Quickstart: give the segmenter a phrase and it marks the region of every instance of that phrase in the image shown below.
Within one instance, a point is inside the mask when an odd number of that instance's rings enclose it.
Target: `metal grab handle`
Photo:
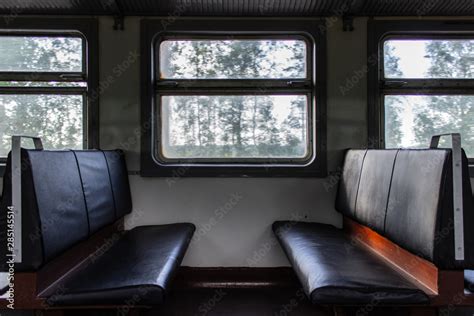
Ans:
[[[461,137],[460,133],[449,133],[447,134],[443,134],[432,136],[430,148],[438,148],[440,139],[443,136],[451,136],[452,146],[453,193],[454,228],[455,260],[464,260],[465,251],[464,246],[464,230],[463,207],[463,187],[462,183],[463,179],[462,172],[462,160]]]
[[[29,136],[20,136],[16,135],[12,137],[11,163],[12,187],[12,205],[14,217],[14,245],[13,250],[14,256],[14,260],[17,264],[22,262],[22,218],[21,179],[21,174],[22,170],[21,163],[21,138],[27,138],[32,139],[34,143],[35,149],[43,149],[41,138]]]

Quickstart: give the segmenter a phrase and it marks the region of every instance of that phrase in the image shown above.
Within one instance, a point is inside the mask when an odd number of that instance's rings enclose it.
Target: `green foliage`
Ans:
[[[11,146],[11,135],[32,135],[42,137],[45,148],[83,148],[83,102],[82,95],[24,94],[2,94],[0,98],[0,156],[6,156]],[[81,40],[76,38],[56,38],[52,39],[32,37],[14,37],[3,44],[0,53],[0,68],[11,71],[80,71],[82,67],[82,55]],[[19,83],[9,82],[2,86],[18,86]],[[33,82],[24,82],[22,86],[38,85]],[[32,75],[32,80],[36,79],[36,75]],[[50,86],[56,85],[44,83]]]
[[[392,98],[388,97],[385,100],[384,108],[385,106],[385,144],[386,148],[394,148],[399,147],[403,137],[402,126],[402,121],[401,114],[403,110],[403,104],[399,98]],[[384,61],[386,75],[395,76],[401,75],[401,71],[399,68],[399,58],[394,55],[394,47],[390,45],[390,42],[386,42],[384,49],[385,56]]]
[[[385,98],[385,131],[387,147],[398,147],[402,144],[403,132],[403,121],[410,125],[404,128],[411,128],[415,138],[410,142],[412,147],[427,147],[432,135],[444,133],[460,132],[463,139],[463,146],[468,156],[474,157],[474,97],[469,95],[420,95],[418,96],[389,96]],[[426,78],[443,79],[455,78],[468,79],[474,78],[474,67],[473,63],[474,49],[473,41],[456,40],[446,41],[433,40],[425,44],[426,58],[429,58],[430,66],[426,74]],[[403,77],[398,66],[399,59],[396,55],[394,48],[387,42],[385,46],[384,62],[387,74],[391,77]],[[403,105],[411,105],[413,109],[413,123],[405,117]]]
[[[305,155],[307,137],[306,96],[297,96],[282,98],[269,95],[264,86],[258,93],[254,95],[217,95],[213,96],[199,95],[163,97],[163,111],[167,113],[162,131],[165,136],[163,144],[165,156],[172,157],[199,158],[253,158],[300,157]],[[285,43],[284,41],[203,41],[185,42],[175,41],[161,54],[168,57],[169,61],[165,67],[165,76],[179,78],[265,78],[276,76],[275,72],[283,72],[296,76],[304,72],[304,44]],[[280,57],[268,58],[275,55]]]
[[[462,137],[463,146],[469,156],[474,158],[474,97],[470,96],[456,95],[450,96],[430,96],[428,104],[417,109],[416,113],[414,131],[417,144],[427,144],[432,135],[436,134],[454,132],[460,132]],[[432,78],[474,78],[474,66],[472,62],[472,56],[474,56],[474,45],[472,41],[433,41],[426,45],[426,53],[430,57],[431,63],[428,73]]]

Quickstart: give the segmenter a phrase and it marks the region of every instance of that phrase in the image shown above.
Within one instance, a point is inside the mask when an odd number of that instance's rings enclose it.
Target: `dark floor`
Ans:
[[[396,316],[414,315],[405,308],[383,308],[369,305],[361,307],[344,308],[334,315],[334,309],[315,306],[311,304],[301,290],[295,289],[273,289],[269,290],[255,289],[200,289],[202,290],[174,291],[166,299],[166,303],[161,307],[148,310],[142,310],[139,315],[144,316],[252,316],[297,316],[340,315],[369,316],[373,315]],[[100,312],[70,311],[64,315],[68,316],[97,315],[126,316],[127,309]],[[445,313],[439,313],[440,316],[474,316],[474,311],[463,313],[454,310],[450,310]],[[437,315],[432,309],[416,309],[417,315]]]
[[[172,292],[166,299],[166,303],[158,308],[139,310],[141,312],[129,315],[139,316],[250,316],[304,316],[331,315],[344,316],[348,315],[361,316],[381,315],[386,316],[424,315],[455,316],[474,316],[474,309],[454,309],[448,308],[437,313],[433,309],[421,308],[409,311],[405,308],[398,308],[382,307],[368,305],[360,307],[345,308],[340,309],[336,315],[333,309],[315,306],[310,303],[301,290],[285,288],[268,290],[256,289],[216,289],[184,290]],[[129,308],[125,307],[117,310],[70,310],[65,312],[63,316],[80,316],[84,315],[97,316],[107,315],[114,316],[124,316],[128,315]],[[30,316],[49,315],[53,316],[55,314],[38,312],[34,313],[9,312],[1,311],[1,316],[15,315]]]

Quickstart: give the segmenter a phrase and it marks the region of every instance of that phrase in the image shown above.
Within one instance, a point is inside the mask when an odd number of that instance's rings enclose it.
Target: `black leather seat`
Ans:
[[[351,219],[374,230],[403,248],[434,263],[440,269],[455,270],[474,269],[474,230],[470,229],[469,224],[474,222],[474,210],[466,156],[463,151],[463,176],[464,234],[465,256],[464,260],[455,260],[454,252],[452,160],[451,150],[445,149],[433,149],[431,150],[350,150],[346,153],[343,170],[336,199],[336,210]],[[386,263],[377,259],[364,248],[354,245],[345,236],[342,230],[327,225],[303,223],[278,222],[272,227],[306,292],[314,303],[363,304],[375,299],[379,302],[402,304],[427,303],[429,298]]]
[[[373,302],[375,298],[381,304],[420,304],[427,303],[429,299],[426,294],[404,278],[392,268],[368,250],[351,241],[341,230],[329,225],[315,223],[287,222],[274,222],[273,229],[288,257],[306,293],[314,304],[367,304]]]
[[[162,302],[171,279],[182,261],[185,251],[194,231],[194,225],[184,223],[155,226],[141,226],[125,232],[123,236],[105,253],[97,256],[92,256],[82,264],[80,268],[70,276],[42,295],[46,298],[49,305],[85,305],[106,304],[121,305],[126,304],[128,300],[134,299],[134,305],[156,305]]]
[[[125,160],[121,151],[101,151],[97,150],[75,151],[58,151],[26,150],[22,149],[22,223],[23,259],[21,263],[16,265],[16,271],[37,271],[72,247],[86,240],[105,227],[116,223],[132,211],[132,202]],[[153,305],[161,303],[170,280],[179,267],[195,229],[193,224],[184,223],[168,225],[137,227],[129,231],[117,232],[104,241],[104,245],[77,268],[71,271],[57,283],[40,295],[53,305],[82,305],[127,304],[127,300],[134,299],[134,305]],[[4,192],[0,212],[0,255],[5,256],[7,252],[5,239],[7,230],[6,211],[11,202],[11,160],[9,156],[3,188]],[[3,260],[0,264],[1,272],[8,268]]]

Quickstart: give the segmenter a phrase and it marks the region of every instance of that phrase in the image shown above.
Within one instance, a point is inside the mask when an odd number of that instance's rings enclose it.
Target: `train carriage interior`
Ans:
[[[0,315],[142,315],[185,316],[430,315],[474,316],[474,0],[0,0]]]

